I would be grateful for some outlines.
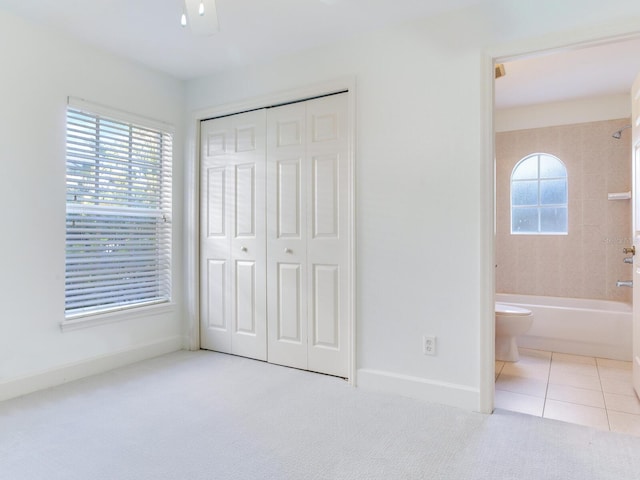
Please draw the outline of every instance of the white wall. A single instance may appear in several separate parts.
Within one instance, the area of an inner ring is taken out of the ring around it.
[[[484,152],[491,151],[490,102],[485,94],[490,91],[492,71],[484,52],[496,57],[554,47],[595,38],[593,25],[600,25],[598,36],[631,31],[640,11],[638,2],[618,1],[604,5],[596,1],[543,1],[527,4],[504,1],[489,2],[491,11],[474,7],[426,21],[420,21],[284,58],[277,61],[190,81],[187,85],[187,112],[229,104],[353,74],[357,82],[357,286],[358,384],[486,411],[490,396],[479,388],[491,382],[487,358],[491,359],[489,333],[494,318],[486,305],[492,305],[492,157]],[[426,333],[438,336],[437,357],[423,356],[420,337]]]
[[[111,367],[119,364],[181,347],[183,340],[182,260],[180,254],[174,257],[176,278],[174,292],[176,305],[172,312],[62,333],[60,323],[64,320],[65,232],[65,120],[66,98],[70,95],[174,124],[176,128],[175,209],[180,212],[183,207],[182,155],[183,145],[182,122],[184,85],[179,81],[118,59],[27,24],[11,15],[0,12],[0,139],[0,214],[3,224],[0,242],[0,399]],[[175,224],[175,252],[182,252],[182,224]]]
[[[470,57],[463,44],[444,51],[429,40],[429,33],[420,25],[375,34],[361,39],[287,58],[276,63],[189,82],[187,105],[188,111],[250,98],[352,74],[357,75],[357,210],[358,354],[359,384],[373,376],[398,381],[400,375],[461,386],[462,390],[478,386],[478,334],[479,314],[476,301],[459,303],[459,292],[467,292],[470,297],[478,297],[479,259],[477,245],[470,246],[476,253],[464,257],[464,275],[450,274],[458,268],[459,252],[468,249],[468,237],[459,234],[461,223],[476,234],[480,229],[477,203],[469,209],[465,195],[451,195],[451,183],[471,197],[479,198],[479,155],[481,145],[478,133],[470,135],[464,143],[459,142],[460,117],[479,117],[479,62],[477,54]],[[438,335],[439,356],[426,358],[422,353],[421,337],[424,333]],[[436,91],[450,88],[457,89],[460,103],[452,104]],[[443,62],[448,64],[446,78],[432,75]],[[459,359],[473,359],[466,368],[459,368]],[[477,81],[469,88],[466,80],[471,78]],[[434,138],[431,132],[440,131],[441,138]]]
[[[17,383],[10,380],[37,376],[40,385],[83,373],[82,366],[108,367],[118,352],[151,352],[171,347],[181,334],[181,255],[176,255],[176,311],[168,315],[137,319],[61,334],[64,292],[64,116],[65,97],[69,94],[181,125],[181,113],[228,104],[349,75],[357,79],[357,310],[359,384],[485,411],[492,407],[488,386],[491,381],[491,340],[493,279],[491,113],[490,93],[492,69],[488,56],[502,57],[640,30],[640,3],[635,0],[541,0],[529,3],[497,0],[432,19],[411,23],[259,65],[189,82],[183,102],[181,83],[23,24],[18,19],[0,13],[0,157],[4,169],[0,179],[0,207],[4,224],[0,238],[2,265],[0,272],[0,389]],[[438,336],[438,356],[422,356],[421,336],[426,333]],[[182,168],[177,155],[176,178],[176,211],[182,211]],[[176,223],[176,252],[183,251],[180,223]]]

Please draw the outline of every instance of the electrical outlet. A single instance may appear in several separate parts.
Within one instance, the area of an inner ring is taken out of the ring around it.
[[[423,335],[423,353],[426,355],[436,355],[436,336],[427,335]]]

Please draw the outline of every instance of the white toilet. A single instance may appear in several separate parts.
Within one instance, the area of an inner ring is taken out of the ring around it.
[[[496,337],[495,342],[496,360],[503,361],[515,362],[519,360],[518,347],[516,341],[516,337],[525,333],[530,329],[533,321],[533,315],[531,311],[527,309],[499,303],[495,303],[495,325]]]

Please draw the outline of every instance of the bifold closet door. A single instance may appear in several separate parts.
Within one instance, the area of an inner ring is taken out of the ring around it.
[[[270,109],[267,116],[267,269],[268,327],[268,362],[303,369],[308,369],[307,286],[307,200],[308,168],[306,156],[306,103],[302,102]]]
[[[350,186],[348,159],[347,116],[347,93],[325,97],[307,102],[307,135],[308,189],[306,193],[308,208],[307,237],[308,345],[308,369],[342,377],[348,377],[348,324],[350,293],[348,286],[350,234],[349,204]]]
[[[267,356],[266,321],[266,279],[265,192],[266,114],[264,109],[252,112],[209,120],[201,123],[201,198],[200,213],[201,344],[202,348],[264,360]]]
[[[348,325],[349,303],[348,276],[349,246],[349,184],[347,126],[347,94],[341,94],[270,109],[267,115],[267,269],[268,305],[268,361],[343,377],[348,376]]]

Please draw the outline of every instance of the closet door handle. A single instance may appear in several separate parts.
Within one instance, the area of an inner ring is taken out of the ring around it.
[[[246,246],[242,246],[241,249],[242,252],[247,252],[248,250]]]
[[[291,249],[289,248],[285,248],[284,251],[284,253],[289,254],[293,253]]]

